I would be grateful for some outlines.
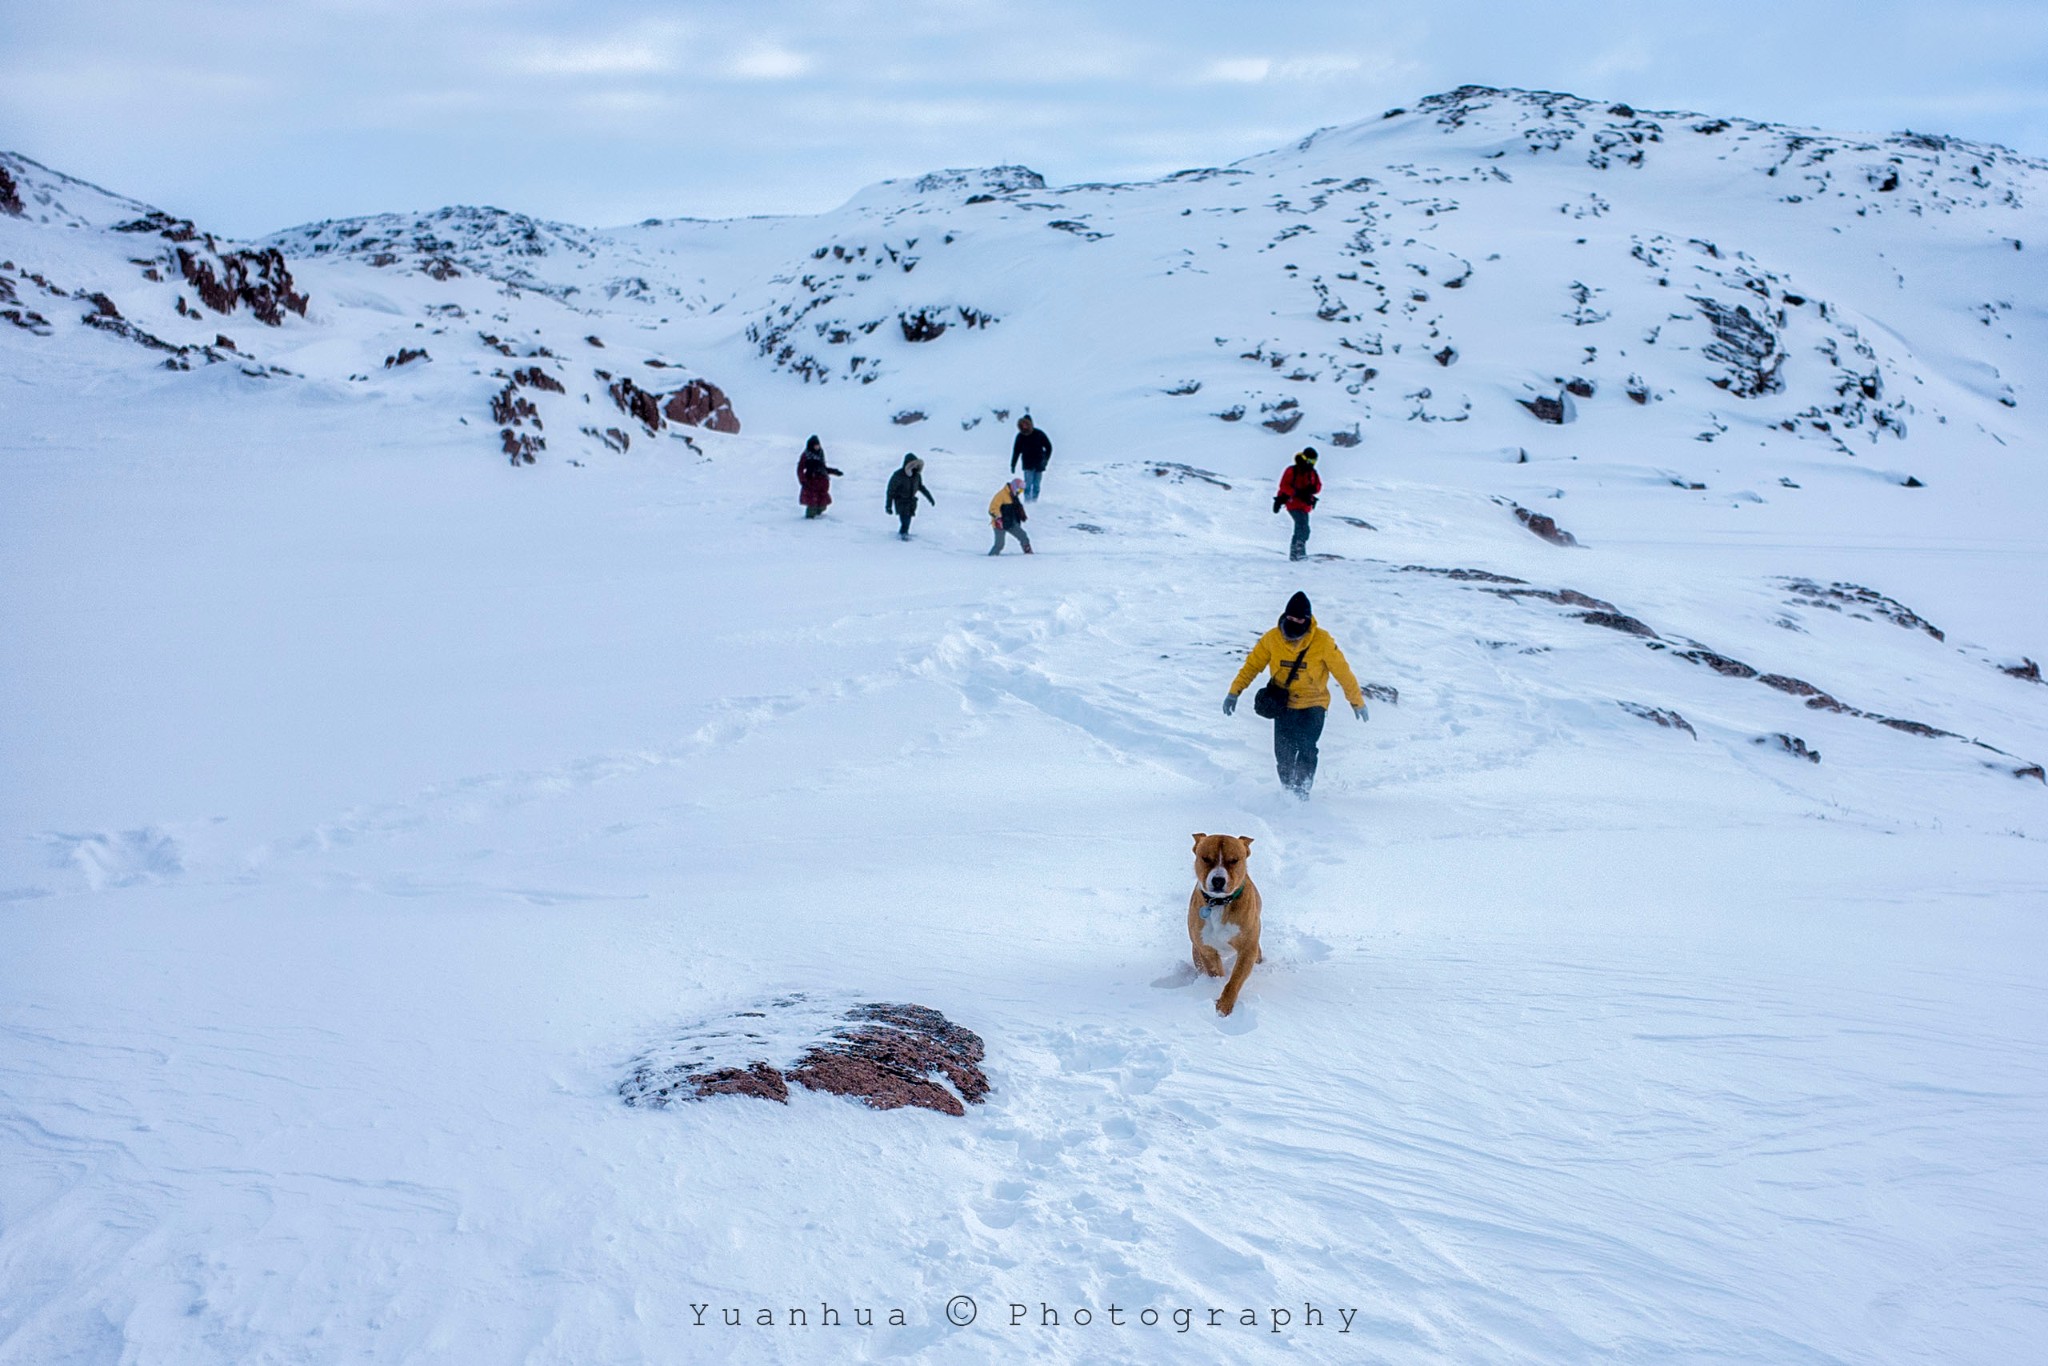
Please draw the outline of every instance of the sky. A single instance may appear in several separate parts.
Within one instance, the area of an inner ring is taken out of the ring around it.
[[[321,218],[475,202],[596,227],[658,216],[822,212],[874,181],[943,167],[1024,163],[1055,183],[1136,178],[1233,160],[1466,83],[1569,91],[1593,99],[1877,133],[1911,129],[1973,137],[2048,157],[2048,0],[1717,0],[1559,0],[1306,0],[1258,5],[1176,0],[292,0],[0,0],[0,147],[242,238]]]

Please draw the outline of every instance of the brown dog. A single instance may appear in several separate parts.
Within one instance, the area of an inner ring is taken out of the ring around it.
[[[1261,960],[1261,896],[1249,877],[1247,865],[1252,838],[1195,833],[1194,840],[1196,885],[1189,902],[1188,927],[1195,964],[1210,977],[1225,976],[1219,949],[1227,945],[1235,950],[1235,962],[1215,1007],[1219,1014],[1230,1015],[1253,966]]]

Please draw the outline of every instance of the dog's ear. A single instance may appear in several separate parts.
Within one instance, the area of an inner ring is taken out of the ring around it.
[[[1199,848],[1201,842],[1209,837],[1205,833],[1197,832],[1193,834],[1194,847]]]
[[[1239,840],[1248,847],[1254,842],[1254,838],[1247,836],[1239,836]]]

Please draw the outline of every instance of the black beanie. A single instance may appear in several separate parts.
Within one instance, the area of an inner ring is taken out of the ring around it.
[[[1303,592],[1297,590],[1287,602],[1284,615],[1307,619],[1313,616],[1310,601]]]

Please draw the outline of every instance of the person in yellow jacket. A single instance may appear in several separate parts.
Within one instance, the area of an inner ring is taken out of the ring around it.
[[[1031,542],[1022,525],[1026,517],[1022,496],[1025,486],[1022,478],[1013,478],[998,491],[989,504],[989,514],[994,534],[994,543],[988,555],[999,555],[1004,547],[1006,535],[1016,536],[1026,556],[1033,553]]]
[[[1358,719],[1368,719],[1363,693],[1346,659],[1330,634],[1316,624],[1308,597],[1297,591],[1290,599],[1276,627],[1263,634],[1235,678],[1222,706],[1226,715],[1233,714],[1241,691],[1263,670],[1270,670],[1271,681],[1262,691],[1275,706],[1258,706],[1259,714],[1272,716],[1277,772],[1283,786],[1304,800],[1308,798],[1318,763],[1318,745],[1330,700],[1328,681],[1334,675]]]

